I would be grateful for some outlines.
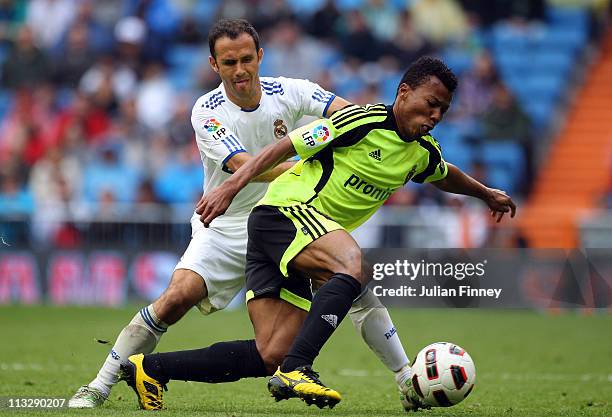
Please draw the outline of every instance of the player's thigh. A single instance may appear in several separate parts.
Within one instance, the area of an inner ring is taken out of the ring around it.
[[[318,284],[329,279],[333,274],[340,273],[352,276],[363,284],[367,284],[367,278],[362,272],[362,261],[361,250],[356,242],[349,233],[344,230],[336,230],[328,233],[311,242],[298,253],[288,265],[309,276]]]
[[[222,309],[229,303],[244,284],[244,272],[246,244],[246,224],[229,225],[222,230],[212,229],[205,229],[195,215],[192,219],[192,239],[176,267],[169,285],[162,295],[154,304],[154,308],[160,319],[169,324],[176,322],[191,308],[197,305],[204,314]]]
[[[247,306],[250,319],[253,325],[257,347],[260,354],[268,370],[272,372],[281,364],[284,357],[289,350],[294,340],[301,328],[307,314],[305,310],[299,308],[280,298],[266,297],[261,297],[250,300]]]

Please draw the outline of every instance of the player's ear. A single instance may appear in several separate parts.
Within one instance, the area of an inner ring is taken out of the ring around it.
[[[398,89],[397,98],[401,99],[403,100],[407,98],[408,96],[412,91],[411,87],[406,83],[401,83]]]
[[[216,60],[213,56],[209,56],[209,63],[214,72],[219,73],[219,71]]]
[[[263,58],[264,52],[262,48],[259,48],[259,49],[257,53],[258,59],[258,63],[261,64]]]

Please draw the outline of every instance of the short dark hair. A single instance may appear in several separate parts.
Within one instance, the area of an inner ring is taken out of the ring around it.
[[[405,83],[413,89],[428,81],[430,76],[436,76],[451,93],[455,91],[458,82],[455,75],[444,62],[439,59],[427,56],[423,56],[412,63],[405,72],[398,86],[398,91],[401,84]]]
[[[216,57],[215,52],[215,44],[218,39],[226,36],[233,40],[237,38],[242,34],[245,33],[251,36],[255,44],[257,52],[260,48],[260,44],[259,35],[251,23],[244,19],[220,19],[210,29],[208,37],[211,56]]]

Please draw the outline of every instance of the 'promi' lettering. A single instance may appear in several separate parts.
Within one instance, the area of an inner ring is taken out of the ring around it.
[[[354,188],[356,190],[360,190],[364,194],[369,195],[373,198],[377,200],[381,201],[385,200],[392,194],[393,190],[388,188],[386,189],[379,188],[373,185],[362,179],[356,174],[352,174],[344,183],[344,187]]]

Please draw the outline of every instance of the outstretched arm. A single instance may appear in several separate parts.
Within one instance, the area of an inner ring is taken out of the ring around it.
[[[291,161],[283,162],[255,177],[250,182],[271,182],[287,170],[291,168],[297,162]],[[233,172],[235,172],[248,161],[254,157],[254,156],[246,152],[235,154],[226,164],[227,168]]]
[[[505,213],[510,212],[510,216],[514,218],[516,211],[516,205],[508,195],[503,191],[487,187],[468,175],[452,164],[447,163],[448,173],[446,177],[439,181],[432,182],[436,187],[443,191],[471,196],[481,199],[486,203],[491,211],[492,216],[497,216],[497,222],[500,222]]]
[[[200,219],[206,228],[212,221],[212,220],[225,212],[238,192],[255,177],[265,172],[291,157],[296,155],[296,151],[289,137],[286,136],[278,142],[268,145],[258,154],[247,161],[229,178],[219,186],[203,197],[197,205],[196,212],[200,215]]]

